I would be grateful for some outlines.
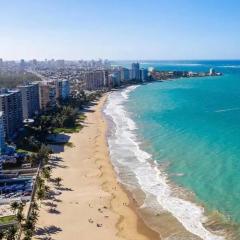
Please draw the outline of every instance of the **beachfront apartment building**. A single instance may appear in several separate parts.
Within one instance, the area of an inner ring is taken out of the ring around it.
[[[84,74],[85,90],[93,91],[96,90],[100,90],[106,87],[108,87],[108,81],[106,71],[102,70],[95,70],[91,71],[86,71]]]
[[[1,155],[4,151],[6,147],[5,138],[4,123],[4,114],[1,110],[0,113],[0,153]]]
[[[23,118],[22,103],[22,99],[20,90],[11,90],[3,89],[1,90],[0,99],[0,109],[3,113],[3,123],[4,127],[5,137],[8,141],[15,137],[20,128],[23,126]]]
[[[70,84],[68,80],[64,79],[62,80],[56,80],[55,85],[56,83],[56,97],[65,100],[63,99],[67,99],[70,95]]]
[[[32,118],[40,112],[39,92],[39,83],[29,83],[31,84],[23,85],[18,87],[21,92],[22,98],[23,120],[27,119]]]
[[[131,77],[131,79],[136,80],[140,80],[140,64],[138,63],[132,63],[132,67],[131,72],[132,72]]]
[[[149,80],[148,71],[147,69],[143,68],[141,68],[140,71],[140,79],[143,83],[144,82]]]
[[[120,72],[121,78],[121,82],[128,82],[130,79],[130,70],[127,68],[121,68]]]
[[[46,110],[52,107],[56,106],[57,94],[56,88],[56,84],[52,81],[42,81],[44,82],[40,82],[39,86],[39,90],[40,108],[42,110]]]
[[[120,79],[120,74],[119,72],[115,72],[109,75],[109,80],[112,88],[113,87],[119,87],[121,83],[120,81],[121,77]]]

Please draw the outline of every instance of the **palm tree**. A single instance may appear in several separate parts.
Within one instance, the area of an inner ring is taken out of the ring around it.
[[[56,181],[56,184],[59,188],[61,186],[62,178],[60,177],[58,177],[54,180]]]
[[[28,218],[23,226],[23,228],[24,232],[30,231],[28,230],[34,231],[35,227],[34,223],[30,217],[29,216],[29,220]]]
[[[40,161],[43,165],[47,164],[49,160],[50,150],[46,145],[42,144],[40,149],[38,153],[37,152],[37,156]]]
[[[20,226],[23,220],[24,220],[24,216],[22,212],[18,212],[16,215],[16,219],[19,224]]]
[[[31,240],[34,233],[34,229],[25,229],[24,232],[24,236],[23,240]]]
[[[17,201],[13,201],[15,202],[12,202],[10,206],[12,211],[15,213],[16,211],[19,207],[19,203]]]
[[[23,209],[25,205],[23,202],[20,202],[18,205],[18,213],[22,213],[23,211]]]
[[[7,240],[15,240],[15,235],[16,237],[17,230],[16,226],[11,226],[6,232],[6,236],[5,236]]]
[[[41,202],[45,197],[45,190],[41,188],[41,190],[40,188],[37,192],[37,200],[38,198]]]
[[[36,210],[40,210],[39,209],[38,205],[35,200],[32,202],[32,209],[38,211]]]
[[[43,178],[47,179],[48,181],[51,177],[51,169],[48,165],[48,167],[44,167],[42,170],[42,174]]]
[[[46,198],[47,197],[48,197],[50,193],[50,187],[46,185],[45,185],[43,190],[44,190]]]
[[[5,233],[2,229],[0,232],[0,238],[1,240],[4,239],[5,235]]]
[[[37,187],[40,189],[44,187],[45,183],[44,179],[42,179],[42,178],[38,176],[37,179]]]
[[[28,159],[32,167],[33,166],[37,166],[39,164],[40,160],[40,158],[39,160],[37,154],[33,153],[35,154],[31,154],[31,155]]]
[[[33,210],[30,216],[30,220],[34,223],[32,224],[36,224],[36,223],[38,219],[39,215],[37,211]]]

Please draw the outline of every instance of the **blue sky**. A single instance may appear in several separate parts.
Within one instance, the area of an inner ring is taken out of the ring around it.
[[[239,13],[240,1],[236,0],[110,0],[41,0],[37,1],[29,0],[0,0],[0,56],[4,59],[18,59],[22,58],[29,59],[36,58],[40,59],[49,58],[82,59],[102,58],[115,59],[234,59],[240,59],[240,17]]]

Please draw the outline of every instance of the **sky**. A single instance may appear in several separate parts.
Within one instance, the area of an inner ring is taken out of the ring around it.
[[[31,59],[49,59],[53,58],[74,60],[83,59],[96,59],[100,58],[114,60],[148,60],[227,59],[240,59],[240,16],[239,12],[240,6],[240,0],[38,0],[0,0],[0,57],[6,60]]]

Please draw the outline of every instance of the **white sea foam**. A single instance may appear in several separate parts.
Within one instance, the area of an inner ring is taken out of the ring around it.
[[[191,67],[197,66],[201,66],[204,64],[196,63],[182,63],[166,62],[155,62],[157,63],[153,62],[142,62],[139,64],[148,65],[154,65],[156,64],[160,66],[193,66]]]
[[[233,108],[221,109],[214,111],[217,113],[223,112],[236,111],[240,110],[239,106],[238,108]]]
[[[129,115],[126,111],[123,104],[127,101],[129,93],[134,90],[136,86],[130,87],[120,92],[115,92],[110,95],[104,111],[107,116],[111,118],[115,125],[115,128],[108,140],[111,158],[116,169],[119,175],[123,170],[123,166],[135,176],[141,188],[146,194],[147,196],[151,194],[155,196],[162,208],[174,215],[188,231],[196,235],[205,240],[223,240],[224,237],[216,235],[207,230],[203,225],[204,220],[206,219],[204,215],[204,209],[189,201],[176,197],[171,187],[168,183],[167,175],[163,172],[159,170],[159,168],[148,160],[152,158],[150,154],[142,150],[135,134],[136,125],[133,120],[130,119]],[[131,184],[124,179],[123,183],[127,184]],[[117,168],[121,164],[121,169]]]
[[[190,63],[180,63],[178,64],[173,64],[171,65],[178,66],[201,66],[204,64]]]
[[[227,68],[240,68],[240,65],[226,65],[222,66],[218,66],[218,67]]]

